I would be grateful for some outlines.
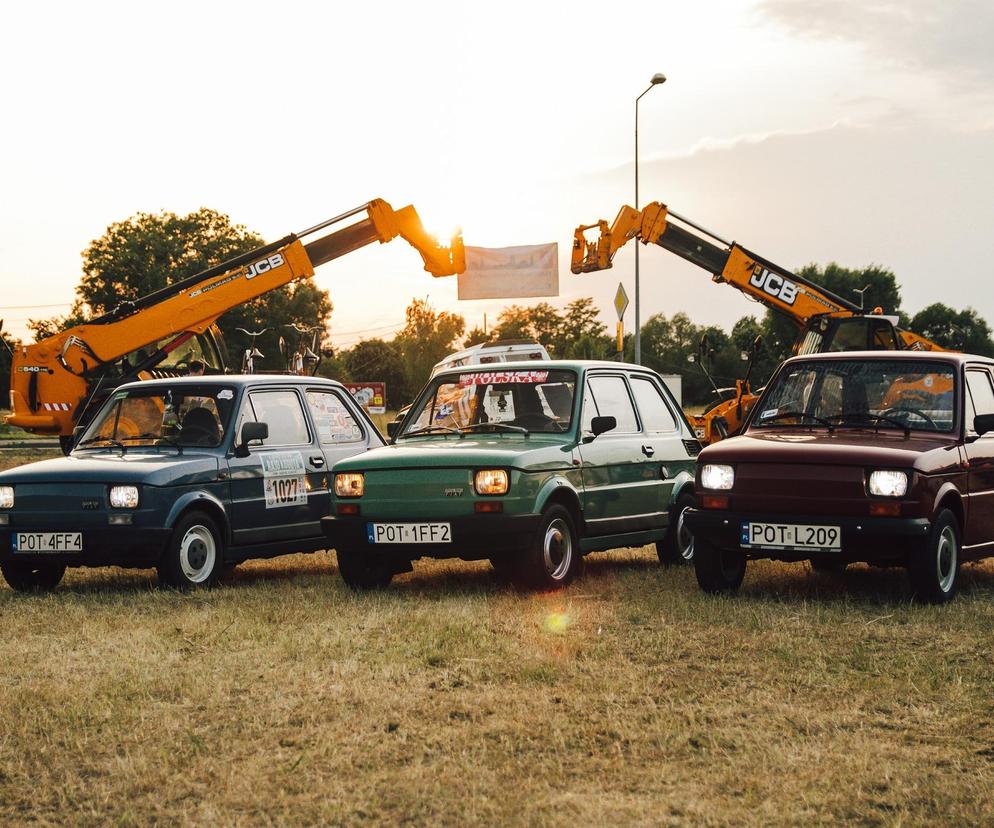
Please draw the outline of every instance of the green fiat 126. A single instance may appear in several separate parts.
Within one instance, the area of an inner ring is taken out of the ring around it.
[[[587,552],[654,543],[662,563],[690,562],[694,545],[682,516],[694,504],[693,485],[699,442],[659,374],[639,366],[613,362],[550,361],[502,364],[497,371],[478,366],[449,369],[431,379],[400,424],[391,424],[391,444],[342,461],[335,466],[333,511],[321,523],[337,552],[341,577],[353,588],[383,587],[420,557],[487,560],[518,584],[541,589],[562,587],[576,577]]]

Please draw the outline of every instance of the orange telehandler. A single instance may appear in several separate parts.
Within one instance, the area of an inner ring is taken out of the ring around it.
[[[456,275],[465,269],[462,239],[458,233],[446,244],[427,234],[413,205],[394,211],[386,201],[376,199],[324,222],[169,285],[135,301],[124,303],[110,313],[29,345],[17,346],[12,359],[10,399],[12,412],[5,421],[35,434],[58,435],[64,451],[72,446],[74,427],[87,421],[113,389],[130,380],[175,374],[185,361],[202,360],[213,372],[225,372],[226,353],[215,322],[228,310],[293,281],[313,276],[315,267],[376,242],[385,243],[400,235],[421,253],[425,270],[435,276]],[[301,240],[364,213],[364,218],[305,243]],[[180,352],[185,358],[174,361]]]
[[[861,307],[755,254],[735,242],[729,242],[655,201],[639,211],[625,204],[610,225],[604,220],[575,228],[570,270],[576,275],[610,268],[616,252],[631,239],[655,244],[710,272],[715,283],[727,283],[759,302],[789,317],[800,330],[794,345],[794,354],[856,350],[944,350],[930,340],[898,327],[897,317],[884,315],[881,309],[865,314]],[[718,402],[701,415],[689,416],[698,436],[706,444],[736,433],[757,399],[747,380],[737,381],[735,396]],[[587,231],[598,229],[597,238],[587,240]]]

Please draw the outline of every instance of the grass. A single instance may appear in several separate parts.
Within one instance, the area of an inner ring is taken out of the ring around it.
[[[74,570],[51,596],[22,596],[0,588],[0,823],[412,823],[797,825],[804,824],[990,824],[994,819],[994,638],[994,565],[965,568],[963,595],[945,609],[911,605],[903,572],[859,568],[842,578],[815,576],[802,566],[752,565],[738,599],[704,597],[687,569],[664,571],[646,548],[590,556],[585,577],[561,594],[521,595],[508,587],[484,564],[422,563],[384,592],[355,596],[341,585],[331,552],[244,564],[216,591],[186,595],[157,589],[150,571]]]

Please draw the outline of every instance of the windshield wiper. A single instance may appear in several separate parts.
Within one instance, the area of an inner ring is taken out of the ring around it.
[[[770,422],[793,417],[798,418],[802,418],[813,421],[828,428],[829,432],[834,431],[834,425],[830,420],[803,412],[797,411],[782,412],[766,417],[761,417],[757,424]]]
[[[850,420],[867,421],[876,423],[879,430],[879,422],[885,422],[890,423],[896,426],[902,430],[907,438],[910,436],[910,428],[907,423],[901,421],[896,418],[884,415],[856,412],[850,412],[837,415],[833,415],[830,419],[834,421],[838,421],[840,424]]]
[[[77,448],[91,445],[97,442],[104,442],[109,444],[109,445],[120,449],[123,455],[127,451],[125,444],[118,440],[113,438],[97,436],[81,442],[77,444]]]
[[[413,430],[400,435],[402,437],[407,437],[421,435],[439,431],[447,433],[462,434],[462,430],[459,429],[441,425],[432,425]]]
[[[487,429],[494,430],[503,429],[527,435],[531,434],[528,429],[521,426],[499,422],[481,422],[464,426],[462,430],[464,432]]]

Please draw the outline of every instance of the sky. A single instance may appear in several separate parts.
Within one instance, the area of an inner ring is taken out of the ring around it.
[[[459,225],[468,245],[499,246],[559,242],[561,307],[577,297],[592,296],[613,328],[612,298],[620,280],[634,298],[634,253],[630,246],[619,252],[612,270],[575,277],[568,270],[573,227],[612,218],[623,203],[634,203],[634,101],[656,71],[668,77],[640,101],[640,192],[788,269],[832,261],[854,268],[876,263],[896,271],[910,313],[936,301],[977,310],[994,321],[994,292],[986,267],[994,200],[994,4],[977,0],[712,0],[708,3],[632,2],[621,7],[589,2],[417,3],[94,3],[9,4],[4,10],[5,47],[0,52],[6,122],[0,136],[0,318],[14,335],[26,336],[25,321],[67,311],[81,273],[81,251],[111,224],[139,212],[219,210],[268,239],[280,238],[379,196],[397,207],[414,203],[428,228],[444,234]],[[320,267],[315,278],[332,296],[331,340],[340,347],[398,331],[413,296],[465,316],[468,327],[494,321],[505,301],[458,302],[455,279],[428,276],[415,250],[398,241],[365,249]],[[698,323],[728,325],[759,307],[658,247],[641,254],[641,317],[685,311]]]

